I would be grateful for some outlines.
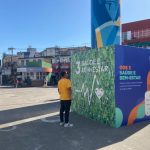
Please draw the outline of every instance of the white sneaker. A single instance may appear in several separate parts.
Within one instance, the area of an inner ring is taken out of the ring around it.
[[[73,127],[73,124],[67,123],[65,123],[64,126],[64,127],[68,128],[66,127]]]
[[[64,122],[60,122],[60,124],[58,125],[63,126],[64,124]]]

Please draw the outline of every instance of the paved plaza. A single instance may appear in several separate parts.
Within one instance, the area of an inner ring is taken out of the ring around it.
[[[74,124],[74,127],[70,128],[59,127],[59,118],[58,114],[59,110],[59,96],[56,88],[48,87],[50,88],[2,88],[1,86],[0,91],[0,150],[96,150],[100,149],[105,150],[150,150],[150,128],[149,121],[136,124],[131,126],[115,129],[94,121],[81,116],[73,112],[71,112],[70,118],[72,123]]]
[[[45,103],[49,103],[55,100],[58,100],[59,98],[58,91],[57,93],[57,88],[19,88],[3,87],[5,88],[0,88],[0,110],[10,109],[20,107],[18,108],[28,106],[41,104]]]

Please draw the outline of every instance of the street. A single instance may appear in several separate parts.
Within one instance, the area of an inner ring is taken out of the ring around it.
[[[86,118],[79,115],[72,111],[70,115],[70,120],[74,125],[74,127],[70,128],[59,127],[59,96],[56,88],[52,88],[0,88],[0,150],[95,150],[99,149],[106,150],[150,150],[150,128],[149,121],[140,123],[130,126],[119,128],[118,129],[112,128],[95,121]]]

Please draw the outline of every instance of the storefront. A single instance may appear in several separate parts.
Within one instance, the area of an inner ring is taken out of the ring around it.
[[[34,67],[27,67],[25,68],[17,68],[17,73],[19,73],[21,74],[17,76],[20,77],[21,77],[22,81],[25,81],[25,79],[30,78],[32,82],[32,86],[40,86],[42,85],[45,78],[49,81],[49,80],[51,76],[52,69],[50,68]]]

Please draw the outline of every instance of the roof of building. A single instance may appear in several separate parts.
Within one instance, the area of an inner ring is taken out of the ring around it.
[[[122,24],[122,30],[123,32],[135,30],[141,29],[145,29],[150,28],[150,19],[145,19],[147,20],[142,20],[128,23]]]

